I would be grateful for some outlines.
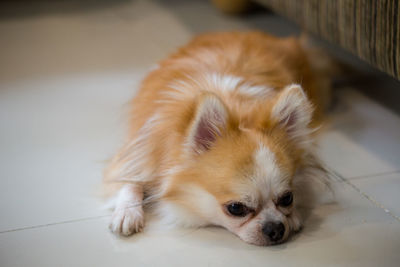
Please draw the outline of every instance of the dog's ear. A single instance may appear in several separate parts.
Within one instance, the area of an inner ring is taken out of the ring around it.
[[[296,84],[291,85],[287,86],[278,94],[274,104],[271,111],[271,115],[274,120],[281,126],[285,128],[291,138],[301,138],[309,134],[310,130],[309,125],[311,121],[313,112],[313,108],[301,86]]]
[[[197,105],[197,109],[191,126],[186,144],[188,148],[198,154],[199,154],[210,149],[218,137],[220,137],[228,127],[229,113],[227,109],[220,99],[216,95],[208,94],[201,97]]]

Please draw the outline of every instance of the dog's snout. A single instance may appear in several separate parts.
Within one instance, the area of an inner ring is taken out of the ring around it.
[[[263,226],[262,230],[265,236],[269,237],[269,238],[272,242],[276,242],[281,240],[283,238],[285,231],[285,227],[283,223],[281,222],[268,222]]]

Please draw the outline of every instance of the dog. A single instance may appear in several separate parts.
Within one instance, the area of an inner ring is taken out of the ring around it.
[[[113,188],[112,202],[114,209],[110,224],[111,231],[119,235],[128,236],[142,230],[144,226],[144,212],[150,202],[151,210],[165,223],[186,227],[201,227],[211,225],[224,227],[248,243],[263,246],[282,243],[302,228],[303,218],[301,210],[311,206],[315,200],[315,184],[326,184],[326,172],[314,153],[315,130],[320,123],[329,98],[330,87],[325,74],[313,63],[317,61],[297,37],[279,38],[260,32],[203,33],[164,60],[145,78],[132,102],[130,125],[127,142],[112,160],[105,172],[104,181],[108,189]]]

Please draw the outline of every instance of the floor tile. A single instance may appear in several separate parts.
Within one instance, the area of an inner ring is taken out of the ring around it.
[[[346,178],[360,177],[366,175],[397,171],[400,167],[400,116],[399,116],[358,92],[353,90],[344,90],[339,95],[339,103],[336,110],[332,116],[329,128],[320,137],[318,142],[320,155],[326,164],[332,169],[336,171]]]
[[[101,182],[102,172],[105,163],[119,145],[123,138],[123,103],[133,95],[132,82],[133,73],[119,74],[108,73],[107,75],[91,75],[66,77],[15,84],[11,88],[0,84],[0,121],[2,128],[0,135],[0,159],[1,163],[0,174],[0,209],[2,216],[0,223],[0,231],[3,230],[49,223],[102,214],[97,200],[98,186]],[[118,90],[116,94],[110,95],[109,90]]]
[[[378,176],[373,177],[369,177],[351,180],[351,183],[358,187],[361,191],[365,193],[374,200],[381,204],[385,208],[387,209],[396,216],[400,218],[400,205],[399,207],[400,199],[400,172],[396,173]]]
[[[151,228],[142,233],[129,238],[120,239],[113,236],[106,227],[108,218],[70,223],[0,234],[0,256],[3,266],[162,266],[222,266],[358,266],[396,266],[400,258],[397,249],[400,244],[400,224],[381,209],[376,207],[369,201],[361,196],[346,184],[339,184],[336,190],[336,203],[323,205],[316,209],[307,220],[304,231],[288,243],[272,247],[259,247],[246,244],[225,230],[218,228],[207,228],[196,230],[155,230]]]
[[[76,10],[72,12],[66,12],[62,5],[68,5],[69,2],[54,4],[54,10],[44,10],[37,14],[31,11],[28,5],[26,9],[20,5],[16,5],[19,12],[25,11],[29,14],[8,18],[3,18],[0,22],[0,33],[2,37],[2,48],[0,52],[1,61],[0,68],[0,81],[5,82],[73,74],[102,73],[124,71],[153,65],[177,47],[188,40],[190,32],[169,12],[152,1],[115,1],[106,8],[96,5],[96,1],[86,3],[70,2],[69,7]],[[173,34],[173,38],[167,38],[166,32]],[[162,25],[164,32],[158,29]]]

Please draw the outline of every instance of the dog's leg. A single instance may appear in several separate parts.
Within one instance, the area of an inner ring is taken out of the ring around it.
[[[110,230],[116,234],[127,236],[137,232],[141,231],[144,225],[143,198],[143,189],[141,185],[135,184],[125,184],[120,190],[115,201],[115,209],[112,216],[110,224]]]

